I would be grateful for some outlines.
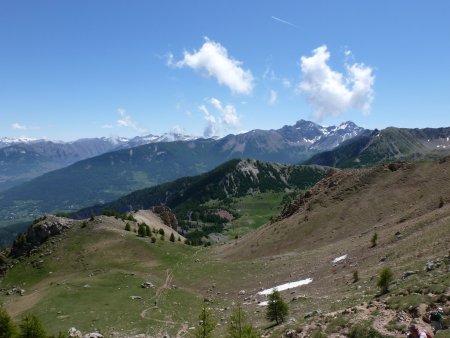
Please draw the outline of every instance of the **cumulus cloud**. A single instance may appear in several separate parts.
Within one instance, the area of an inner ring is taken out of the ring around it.
[[[221,101],[215,98],[211,98],[209,101],[215,108],[217,110],[221,113],[221,120],[223,124],[227,127],[229,127],[234,128],[238,126],[240,122],[240,119],[234,106],[230,104],[225,105],[222,105]]]
[[[274,90],[270,90],[269,104],[272,105],[273,105],[277,102],[278,96],[277,92]]]
[[[219,122],[209,111],[206,107],[205,105],[201,105],[198,109],[204,113],[204,117],[207,123],[203,133],[205,137],[210,137],[217,136],[219,133]]]
[[[217,112],[219,112],[220,116],[216,116],[211,112],[208,109],[205,105],[200,105],[199,110],[203,112],[207,124],[204,131],[204,136],[207,137],[218,136],[227,130],[231,129],[235,129],[239,126],[240,122],[240,117],[238,116],[236,108],[230,104],[223,105],[221,101],[216,98],[212,98],[207,101]]]
[[[122,127],[126,127],[134,129],[137,131],[141,132],[145,132],[147,130],[146,129],[139,127],[136,122],[132,120],[131,116],[128,114],[126,110],[119,108],[117,111],[120,116],[120,117],[117,121],[117,126]]]
[[[330,57],[327,46],[323,45],[313,50],[313,55],[309,57],[305,56],[301,56],[301,64],[302,80],[299,86],[299,90],[304,93],[307,99],[314,109],[314,116],[319,120],[330,115],[338,116],[344,112],[352,109],[359,110],[367,114],[369,110],[374,97],[373,87],[375,78],[371,68],[361,63],[346,64],[346,75],[332,69],[327,63]]]
[[[27,126],[19,124],[20,123],[14,123],[10,126],[14,129],[21,130],[26,130],[28,129]]]
[[[205,37],[205,42],[199,50],[191,53],[185,51],[182,60],[174,62],[172,53],[168,56],[168,64],[179,68],[188,67],[200,72],[209,77],[213,77],[217,80],[219,84],[227,86],[234,93],[249,95],[252,91],[254,78],[250,70],[243,70],[241,62],[228,55],[227,49],[220,44]]]

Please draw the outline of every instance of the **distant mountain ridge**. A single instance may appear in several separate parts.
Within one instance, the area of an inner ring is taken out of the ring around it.
[[[111,151],[130,148],[146,144],[158,142],[167,142],[183,140],[183,141],[195,139],[194,137],[175,133],[167,133],[159,136],[155,135],[139,136],[132,138],[113,137],[89,138],[85,138],[70,142],[56,141],[52,141],[43,139],[21,138],[0,138],[0,191],[7,189],[51,171],[59,169],[81,160],[103,154]]]
[[[9,189],[0,193],[0,223],[5,220],[26,219],[38,217],[44,213],[60,211],[70,212],[85,207],[114,200],[133,191],[171,181],[181,177],[197,175],[206,172],[231,159],[251,158],[263,161],[291,164],[300,163],[320,151],[317,149],[326,149],[364,131],[365,130],[349,122],[336,127],[322,127],[311,122],[301,120],[293,126],[285,126],[277,130],[256,130],[236,135],[228,135],[220,139],[197,139],[184,141],[162,142],[151,143],[132,148],[113,151],[77,162],[67,167],[47,173],[21,185]]]
[[[108,203],[86,208],[73,213],[72,216],[79,217],[88,217],[93,214],[98,215],[105,210],[111,210],[125,212],[137,209],[147,209],[151,207],[163,205],[180,210],[185,205],[195,206],[213,200],[223,200],[227,198],[244,196],[250,193],[273,191],[277,192],[298,189],[306,189],[312,186],[325,176],[329,169],[324,167],[317,166],[287,165],[249,159],[239,160],[231,160],[208,172],[200,175],[180,178],[174,181],[136,191],[122,197],[115,201]],[[181,219],[188,217],[186,213],[181,215]],[[184,210],[190,212],[193,210]]]
[[[315,155],[303,163],[308,164],[316,164],[343,168],[348,167],[365,167],[374,165],[378,163],[401,160],[410,160],[439,157],[450,154],[450,127],[444,128],[435,128],[413,129],[389,127],[380,131],[366,131],[351,139],[344,142],[334,149]]]

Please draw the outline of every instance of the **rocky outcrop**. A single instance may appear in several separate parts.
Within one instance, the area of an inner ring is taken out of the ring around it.
[[[169,207],[163,206],[156,206],[151,208],[151,210],[160,217],[164,224],[172,228],[172,229],[177,230],[178,226],[178,222],[175,215]]]
[[[59,235],[70,228],[75,220],[62,217],[57,217],[52,215],[48,215],[34,221],[30,226],[25,234],[20,234],[14,242],[11,251],[11,256],[16,258],[27,254],[34,248],[45,242],[49,238]]]

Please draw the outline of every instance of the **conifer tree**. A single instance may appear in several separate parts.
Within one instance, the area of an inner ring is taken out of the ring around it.
[[[17,330],[11,318],[7,312],[2,308],[0,308],[0,338],[11,338],[16,336]]]
[[[283,322],[288,313],[288,306],[283,300],[279,291],[275,290],[269,296],[268,305],[266,314],[266,318],[270,321],[276,321],[277,325]]]
[[[377,245],[378,234],[375,231],[371,239],[371,246],[374,247]]]
[[[377,282],[377,286],[381,288],[381,293],[384,294],[388,293],[389,289],[389,284],[393,281],[394,277],[394,276],[390,268],[386,267],[380,272],[379,278]]]
[[[143,237],[147,236],[146,235],[146,230],[145,225],[144,223],[140,223],[138,226],[138,236]]]
[[[23,318],[20,324],[20,333],[18,337],[19,338],[46,338],[47,336],[44,328],[42,324],[39,320],[38,318],[33,315],[27,315],[27,316]]]
[[[241,304],[238,304],[233,311],[230,318],[230,322],[227,333],[227,338],[257,338],[259,337],[256,331],[248,321],[246,315],[242,309]]]
[[[173,233],[171,233],[170,237],[170,241],[173,242],[175,242],[175,237]]]
[[[195,332],[195,338],[213,338],[212,331],[214,330],[216,323],[213,321],[211,311],[206,307],[205,303],[201,312],[199,316],[199,324]]]

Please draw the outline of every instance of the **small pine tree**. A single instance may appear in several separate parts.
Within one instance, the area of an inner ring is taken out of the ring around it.
[[[142,223],[138,225],[138,236],[143,237],[147,236],[146,235],[146,231],[145,224]]]
[[[20,235],[16,238],[14,242],[14,246],[19,247],[19,248],[24,247],[27,243],[27,241],[25,233],[20,233]]]
[[[173,242],[175,242],[175,237],[173,233],[171,233],[170,237],[170,241]]]
[[[179,237],[178,236],[178,241],[181,242],[181,238]]]
[[[165,234],[164,229],[160,228],[158,232],[159,232],[160,235],[164,236]]]
[[[43,326],[39,319],[33,315],[27,315],[27,316],[23,318],[20,324],[20,333],[18,337],[19,338],[46,338],[47,335]]]
[[[438,207],[441,208],[444,206],[444,201],[442,196],[440,196],[439,199],[439,203]]]
[[[156,241],[156,237],[152,236],[151,239],[151,243],[155,243]]]
[[[377,282],[377,286],[381,288],[381,293],[384,294],[388,293],[389,289],[389,284],[393,281],[394,277],[394,276],[390,268],[386,267],[380,272],[379,278]]]
[[[283,300],[281,296],[280,292],[279,292],[275,290],[272,294],[269,295],[268,305],[266,314],[266,318],[270,321],[276,321],[277,325],[283,322],[288,313],[288,306]]]
[[[147,225],[145,225],[146,235],[148,237],[152,236],[151,235],[151,230],[149,226]]]
[[[256,331],[252,326],[247,320],[247,316],[242,309],[241,304],[238,304],[232,313],[229,321],[229,325],[227,333],[227,338],[257,338],[259,337]]]
[[[86,228],[87,226],[87,222],[85,221],[83,221],[81,227],[82,228]]]
[[[371,238],[371,247],[375,247],[377,244],[378,235],[375,231]]]
[[[359,277],[358,270],[354,270],[353,273],[353,281],[351,282],[355,283],[359,281]]]
[[[127,222],[124,229],[127,231],[131,231],[131,227],[130,223]]]
[[[0,338],[10,338],[15,337],[17,333],[17,329],[8,313],[2,308],[0,308]]]
[[[195,338],[211,338],[213,337],[212,332],[214,329],[216,325],[212,318],[212,314],[208,308],[206,308],[206,304],[204,304],[201,312],[199,316],[199,324],[195,332]]]

